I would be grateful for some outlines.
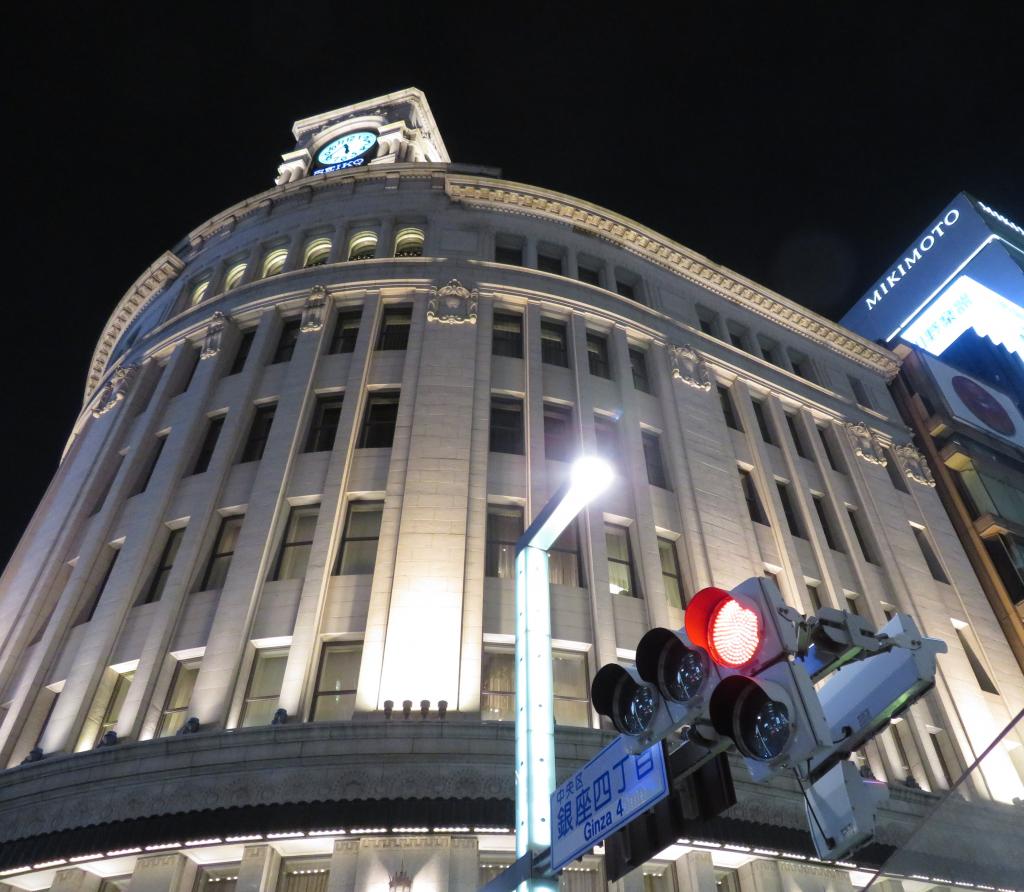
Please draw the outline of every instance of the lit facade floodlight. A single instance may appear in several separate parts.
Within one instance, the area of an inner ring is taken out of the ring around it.
[[[615,475],[609,463],[600,458],[588,456],[573,462],[568,479],[551,498],[517,542],[515,563],[516,573],[516,857],[547,848],[551,845],[550,796],[555,787],[555,773],[550,594],[547,551],[582,510],[611,486]],[[556,879],[533,878],[526,881],[525,886],[531,892],[552,892],[559,886]]]

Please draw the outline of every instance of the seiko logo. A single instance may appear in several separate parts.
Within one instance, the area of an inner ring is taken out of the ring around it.
[[[952,227],[958,220],[960,216],[960,211],[954,208],[947,212],[942,221],[934,226],[921,240],[918,245],[893,268],[886,276],[870,297],[865,299],[869,311],[885,297],[934,246],[937,240],[943,237],[948,229]]]
[[[362,165],[366,163],[366,159],[362,157],[331,165],[312,171],[312,176],[322,175],[334,172],[343,169]]]

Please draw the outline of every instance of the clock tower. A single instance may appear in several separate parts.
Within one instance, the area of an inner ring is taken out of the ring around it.
[[[294,149],[283,155],[275,183],[280,186],[306,177],[325,175],[344,169],[372,165],[421,162],[450,162],[449,157],[424,94],[415,87],[396,92],[297,121],[293,126],[293,133],[297,141]]]

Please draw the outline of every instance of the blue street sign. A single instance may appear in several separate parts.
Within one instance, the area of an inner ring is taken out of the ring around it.
[[[669,787],[662,746],[660,742],[638,755],[629,754],[620,735],[588,763],[557,787],[551,796],[551,870],[557,871],[630,822],[633,818],[649,809],[668,795]]]

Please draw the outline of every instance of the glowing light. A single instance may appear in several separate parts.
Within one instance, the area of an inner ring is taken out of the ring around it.
[[[760,645],[761,639],[761,626],[759,617],[755,612],[743,606],[733,598],[723,600],[714,610],[710,618],[708,635],[711,655],[718,664],[734,668],[745,665],[753,659]]]

